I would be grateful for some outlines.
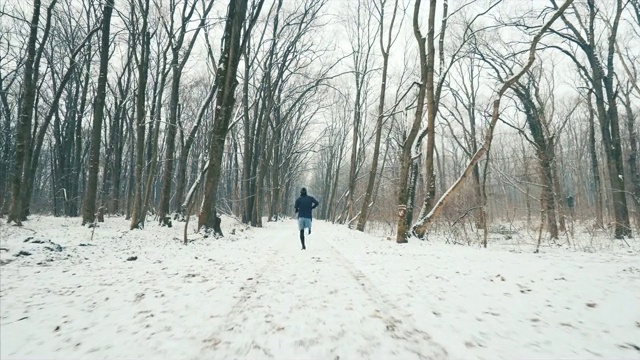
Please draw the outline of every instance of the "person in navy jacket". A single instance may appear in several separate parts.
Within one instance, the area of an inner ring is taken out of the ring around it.
[[[298,225],[300,233],[300,238],[302,246],[302,250],[306,250],[305,241],[305,228],[309,229],[308,230],[308,234],[312,233],[311,232],[312,216],[312,210],[316,208],[320,204],[314,197],[307,195],[307,191],[305,187],[302,187],[300,193],[300,197],[296,199],[295,204],[295,211],[298,215]]]

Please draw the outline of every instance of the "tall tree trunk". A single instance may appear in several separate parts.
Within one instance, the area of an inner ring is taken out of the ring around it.
[[[635,217],[636,227],[640,229],[640,170],[638,166],[638,154],[639,154],[637,129],[635,115],[633,111],[631,98],[630,97],[630,88],[629,91],[624,92],[624,102],[626,113],[626,123],[629,136],[630,153],[628,159],[629,172],[631,176],[631,188],[630,193],[635,205]]]
[[[363,76],[356,69],[356,95],[354,105],[354,116],[352,134],[351,151],[348,186],[347,205],[347,214],[344,220],[350,228],[350,223],[354,216],[354,195],[356,187],[356,180],[358,164],[358,144],[361,120],[362,115],[361,104]]]
[[[209,150],[210,162],[206,177],[203,202],[198,221],[198,228],[208,230],[213,229],[215,236],[222,236],[219,218],[217,214],[217,190],[221,173],[222,159],[226,137],[235,101],[235,89],[237,85],[236,75],[241,55],[243,51],[241,44],[241,35],[245,21],[247,6],[247,0],[238,0],[229,3],[225,28],[223,36],[223,47],[221,56],[220,67],[218,71],[216,82],[219,87],[216,99],[215,118],[211,134],[211,142]],[[261,0],[259,7],[263,6]],[[244,36],[249,36],[248,31]]]
[[[615,221],[614,230],[614,237],[620,240],[626,236],[630,236],[631,232],[623,175],[622,153],[621,148],[617,109],[615,109],[615,96],[610,99],[608,111],[604,101],[606,94],[599,85],[594,88],[596,95],[596,103],[597,117],[599,121],[603,144],[604,151],[607,162],[607,166],[609,181],[612,189],[611,196]],[[594,69],[594,81],[600,84],[608,81],[602,77],[599,69]]]
[[[434,79],[435,65],[435,17],[437,0],[430,0],[430,6],[428,22],[427,43],[426,86],[427,128],[425,162],[425,198],[421,213],[426,214],[432,209],[434,204],[436,191],[436,183],[434,167],[435,129],[435,119],[437,115],[437,110]],[[424,237],[424,233],[421,228],[415,233],[420,237]]]
[[[128,125],[130,137],[129,138],[129,150],[128,159],[129,161],[126,179],[127,179],[127,186],[126,197],[127,201],[126,208],[125,220],[131,220],[134,209],[134,202],[136,191],[137,191],[136,184],[139,184],[135,174],[137,170],[137,162],[138,158],[136,145],[137,139],[137,119],[132,116]],[[141,135],[144,137],[144,128]]]
[[[560,144],[556,144],[555,139],[552,137],[549,142],[549,146],[551,146],[550,151],[553,151],[553,160],[551,164],[552,168],[553,182],[554,190],[554,194],[556,201],[557,210],[558,214],[558,228],[559,232],[566,233],[567,230],[566,225],[566,220],[567,216],[565,207],[565,203],[566,199],[564,195],[563,187],[561,185],[559,173],[560,168],[561,164],[559,164],[558,159],[559,154],[562,154],[562,150],[558,151],[554,150],[556,146],[560,147]]]
[[[589,84],[595,95],[595,107],[600,127],[610,183],[615,222],[614,235],[618,240],[631,235],[631,230],[626,196],[618,111],[616,102],[618,90],[613,86],[616,75],[614,70],[615,48],[617,33],[622,13],[625,7],[622,0],[616,0],[616,8],[613,21],[609,26],[609,32],[605,46],[596,43],[601,37],[596,30],[599,10],[595,0],[586,0],[586,9],[588,13],[586,18],[577,20],[586,36],[572,23],[566,17],[562,18],[567,28],[571,33],[572,39],[585,54],[589,67],[588,70],[583,61],[577,58],[569,52],[565,52],[575,62],[578,67],[589,79]],[[606,59],[600,59],[599,51],[603,46],[607,48]],[[555,0],[551,0],[552,4],[557,7]]]
[[[407,214],[408,188],[409,175],[414,148],[419,148],[419,144],[414,144],[418,133],[424,110],[427,78],[427,67],[426,40],[421,34],[418,22],[421,0],[416,0],[414,7],[413,20],[413,32],[419,46],[419,55],[420,63],[421,81],[417,98],[416,109],[412,125],[403,143],[400,161],[400,171],[398,181],[398,213],[396,239],[396,243],[406,243],[409,235],[408,227],[406,222]]]
[[[158,218],[161,225],[169,225],[169,221],[171,190],[171,186],[173,178],[175,152],[175,139],[177,131],[178,117],[180,112],[179,99],[179,90],[182,73],[185,65],[190,56],[199,33],[205,25],[207,16],[213,5],[214,1],[210,0],[201,17],[199,24],[186,48],[183,50],[183,44],[187,30],[187,24],[192,17],[198,2],[194,2],[187,12],[187,3],[184,4],[182,16],[182,24],[178,32],[177,38],[172,46],[172,60],[171,64],[172,72],[172,80],[170,94],[170,101],[169,122],[166,135],[166,147],[164,165],[165,166],[162,181],[160,201],[158,211]]]
[[[111,192],[109,201],[107,205],[110,214],[116,214],[120,213],[121,207],[120,199],[121,189],[121,181],[123,173],[123,161],[124,141],[127,135],[125,132],[124,123],[124,118],[129,116],[125,113],[121,113],[120,123],[117,125],[121,132],[114,150],[113,165],[113,170],[111,176]],[[123,112],[127,110],[123,110]]]
[[[0,115],[1,123],[4,130],[0,135],[2,138],[0,144],[1,151],[0,156],[0,194],[0,217],[2,217],[5,213],[8,202],[10,190],[9,187],[11,159],[11,150],[12,146],[11,133],[12,116],[7,95],[8,88],[4,87],[2,74],[0,72]]]
[[[34,141],[38,133],[38,111],[33,112],[38,106],[38,101],[41,93],[38,87],[39,82],[39,65],[43,55],[45,54],[45,48],[48,42],[52,20],[53,10],[58,0],[54,0],[48,5],[46,19],[42,39],[38,40],[40,44],[37,50],[33,65],[32,82],[35,87],[36,95],[32,107],[32,114],[33,128],[30,135],[26,137],[24,163],[23,168],[20,204],[22,213],[21,218],[25,221],[30,213],[30,200],[35,174],[31,172],[33,160],[37,163],[39,155],[39,151],[38,147],[42,146],[41,141]],[[45,131],[48,126],[48,122],[51,118],[47,117],[43,126]],[[42,128],[39,129],[43,132]]]
[[[605,146],[606,154],[610,151],[609,155],[611,159],[610,168],[610,175],[613,192],[614,212],[616,223],[614,232],[615,238],[620,239],[632,236],[626,195],[624,173],[624,163],[621,142],[621,137],[619,125],[619,116],[616,102],[618,94],[618,90],[614,83],[615,74],[613,60],[614,62],[615,45],[617,30],[621,14],[624,9],[622,0],[617,0],[617,9],[611,36],[609,37],[607,65],[607,76],[603,78],[603,83],[606,94],[606,99],[608,106],[606,113],[610,127],[611,142],[604,142],[612,146]]]
[[[249,88],[250,70],[250,66],[245,66],[244,72],[243,93],[242,102],[243,110],[243,128],[244,132],[243,145],[243,161],[241,195],[243,203],[242,222],[246,224],[250,222],[252,216],[253,202],[255,194],[251,191],[254,147],[253,149],[256,121],[251,120],[249,104]],[[243,54],[245,63],[250,63],[249,56],[251,48],[251,41],[249,40],[246,48]]]
[[[337,208],[337,204],[335,204],[336,195],[340,177],[340,168],[342,164],[342,160],[344,152],[344,147],[340,147],[338,153],[337,159],[337,163],[335,167],[335,173],[333,183],[331,186],[331,192],[330,197],[328,202],[330,205],[327,217],[331,219],[335,222],[337,214],[336,215]]]
[[[424,219],[434,206],[436,190],[436,182],[434,168],[435,128],[435,120],[438,110],[434,79],[435,65],[435,16],[437,0],[430,0],[430,5],[428,21],[428,29],[426,43],[426,55],[424,60],[425,76],[423,84],[426,88],[427,123],[426,134],[427,138],[425,160],[425,198],[420,212],[419,219]],[[415,225],[412,230],[419,238],[424,238],[427,229],[425,226]],[[446,6],[444,9],[446,19]],[[444,45],[442,40],[440,46]],[[444,32],[445,28],[440,30]]]
[[[541,178],[542,182],[541,203],[544,207],[543,213],[544,213],[550,238],[554,239],[558,239],[558,232],[556,206],[554,192],[554,186],[552,165],[553,160],[548,150],[549,144],[543,144],[543,148],[538,147],[537,145],[536,150],[538,157]]]
[[[37,37],[41,3],[40,0],[34,0],[33,7],[33,14],[30,26],[30,33],[27,45],[27,58],[24,67],[24,78],[23,82],[24,94],[22,99],[21,110],[19,117],[19,122],[16,130],[17,134],[16,139],[16,151],[13,176],[11,201],[8,218],[8,223],[14,222],[21,227],[22,223],[22,217],[23,213],[21,201],[23,174],[25,163],[25,158],[33,114],[36,91],[36,85],[34,81],[34,63],[36,55]]]
[[[278,92],[277,105],[274,110],[274,116],[276,120],[276,124],[272,142],[273,146],[270,172],[271,178],[271,188],[270,195],[271,201],[269,215],[269,220],[277,221],[281,212],[281,203],[279,200],[281,196],[280,169],[281,171],[280,163],[281,159],[280,156],[282,137],[282,121],[280,111],[280,105],[282,102],[282,87],[279,87]]]
[[[384,25],[385,5],[386,1],[381,1],[380,8],[380,20],[379,24],[380,28],[380,47],[383,60],[380,90],[380,95],[378,104],[377,115],[375,138],[371,169],[360,214],[356,229],[363,232],[368,218],[370,209],[373,205],[373,195],[375,180],[377,176],[381,140],[384,115],[384,110],[387,81],[389,54],[392,42],[393,29],[398,7],[398,1],[394,1],[392,17],[390,23],[386,47],[383,39],[385,30]]]
[[[409,229],[413,221],[413,215],[415,207],[415,200],[417,189],[419,174],[419,157],[411,162],[409,177],[408,185],[407,202],[407,212],[405,222],[407,229]]]
[[[145,135],[146,113],[145,108],[146,100],[147,82],[149,67],[150,36],[147,30],[148,24],[148,16],[149,0],[145,0],[144,8],[142,10],[142,27],[141,31],[138,35],[140,39],[141,53],[140,58],[136,57],[137,61],[138,81],[136,94],[135,107],[136,118],[135,125],[135,137],[136,141],[135,146],[136,151],[135,160],[135,187],[130,226],[132,230],[141,227],[142,212],[143,184],[143,176],[145,148]]]
[[[173,74],[170,91],[169,120],[166,132],[166,150],[164,156],[164,170],[162,178],[160,201],[158,211],[158,219],[161,225],[169,225],[169,206],[171,194],[171,185],[173,177],[173,173],[175,152],[175,140],[177,129],[177,122],[179,110],[179,105],[178,101],[180,80],[181,74],[181,69],[178,69],[177,58],[179,48],[174,53],[172,62]]]
[[[474,192],[476,199],[476,203],[480,204],[483,202],[482,181],[481,183],[479,167],[477,163],[473,168],[473,184]],[[475,213],[475,224],[477,229],[484,229],[486,221],[483,209],[478,209]],[[476,145],[474,152],[478,150]],[[528,205],[528,199],[527,202]]]
[[[106,0],[103,13],[100,55],[99,76],[98,80],[96,97],[94,102],[91,143],[90,158],[88,179],[83,210],[83,214],[82,225],[93,223],[95,219],[98,176],[99,164],[101,131],[104,115],[108,66],[110,37],[110,28],[111,16],[114,5],[114,0]]]
[[[598,163],[597,150],[595,138],[595,110],[592,103],[592,94],[590,91],[588,97],[589,119],[588,149],[590,157],[590,162],[593,179],[591,190],[595,200],[595,226],[598,230],[604,228],[604,226],[602,192],[600,173],[600,168]]]

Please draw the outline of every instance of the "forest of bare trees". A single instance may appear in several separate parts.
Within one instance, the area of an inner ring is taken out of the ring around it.
[[[124,217],[141,232],[148,221],[172,227],[193,217],[199,231],[218,237],[224,234],[223,214],[255,227],[290,216],[300,187],[305,186],[321,203],[314,216],[362,231],[386,230],[399,243],[451,228],[487,244],[487,233],[507,227],[532,229],[551,241],[574,236],[580,231],[601,232],[620,240],[640,231],[640,80],[640,0],[347,0],[31,0],[11,0],[0,3],[0,216],[18,227],[38,214],[79,217],[78,226]]]

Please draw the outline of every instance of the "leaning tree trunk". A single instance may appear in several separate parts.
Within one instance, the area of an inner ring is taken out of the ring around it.
[[[223,46],[222,55],[216,81],[219,87],[216,99],[215,118],[211,135],[211,144],[209,150],[210,162],[206,177],[203,202],[198,221],[198,228],[208,230],[213,229],[215,236],[223,236],[220,226],[220,221],[216,210],[217,200],[217,190],[220,177],[225,141],[232,115],[233,106],[235,102],[235,89],[237,85],[236,77],[241,53],[241,34],[245,21],[247,6],[247,0],[238,0],[229,3],[225,28],[223,36]]]
[[[104,115],[108,66],[110,38],[110,26],[111,16],[114,6],[114,0],[106,0],[103,13],[101,42],[99,75],[97,87],[97,92],[94,104],[92,127],[90,158],[88,179],[83,210],[82,226],[95,221],[97,189],[99,164],[101,132]]]

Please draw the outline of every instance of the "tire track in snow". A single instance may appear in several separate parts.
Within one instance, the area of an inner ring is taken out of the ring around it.
[[[230,310],[222,318],[222,323],[213,334],[202,341],[206,344],[202,351],[217,349],[223,342],[218,335],[227,332],[233,332],[238,325],[237,317],[242,316],[246,309],[247,302],[251,300],[253,295],[257,293],[256,289],[265,275],[269,273],[271,269],[276,263],[274,260],[278,254],[278,249],[269,249],[269,256],[258,265],[254,276],[249,278],[245,282],[246,285],[240,288],[241,291],[238,296],[238,300],[234,303]],[[259,241],[264,241],[268,239],[256,240]],[[255,255],[253,252],[247,255]],[[202,357],[196,357],[199,359]]]
[[[419,329],[413,321],[411,315],[397,306],[381,291],[372,282],[365,273],[355,267],[353,263],[331,244],[328,244],[337,256],[336,257],[341,266],[348,270],[355,281],[359,284],[361,288],[368,296],[370,300],[376,303],[379,307],[383,309],[380,313],[380,318],[385,322],[387,330],[392,338],[399,340],[406,340],[409,342],[403,344],[406,349],[417,355],[421,359],[444,359],[448,358],[448,354],[445,348],[433,340],[431,336],[426,332]],[[423,354],[426,350],[430,354]]]
[[[359,270],[328,241],[321,240],[315,235],[308,240],[308,250],[301,253],[296,239],[277,239],[272,253],[232,308],[223,318],[222,322],[206,341],[200,356],[210,358],[298,358],[303,357],[326,358],[388,358],[447,359],[447,354],[443,347],[433,341],[427,333],[418,329],[407,314],[397,307]],[[281,224],[276,224],[267,230],[282,235]]]

